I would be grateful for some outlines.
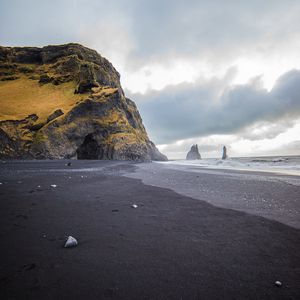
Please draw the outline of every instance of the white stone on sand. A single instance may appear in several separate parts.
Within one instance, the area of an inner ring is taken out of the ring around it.
[[[279,281],[276,281],[275,284],[277,287],[281,287],[282,285],[283,284]]]
[[[66,248],[76,247],[78,244],[77,240],[73,237],[72,236],[68,236],[68,238],[64,246]]]

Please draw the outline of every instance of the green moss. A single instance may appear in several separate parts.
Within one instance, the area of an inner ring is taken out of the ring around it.
[[[42,133],[41,132],[37,132],[34,136],[34,143],[42,143],[48,140],[46,136]]]
[[[32,73],[34,71],[32,67],[26,66],[22,66],[17,69],[22,73]]]
[[[6,76],[8,77],[4,77],[0,79],[2,81],[11,81],[21,78],[17,76]]]

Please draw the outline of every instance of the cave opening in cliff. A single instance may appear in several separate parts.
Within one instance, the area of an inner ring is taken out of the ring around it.
[[[85,138],[83,143],[81,144],[77,150],[77,159],[99,159],[101,150],[97,142],[93,137],[92,135],[87,135]]]

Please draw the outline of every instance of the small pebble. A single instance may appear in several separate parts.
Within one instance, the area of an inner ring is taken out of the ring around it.
[[[282,285],[283,284],[279,281],[276,281],[275,284],[277,287],[281,287]]]
[[[58,186],[56,184],[52,184],[51,187],[56,188]]]
[[[23,268],[24,270],[29,271],[35,268],[36,266],[36,264],[35,263],[31,263],[31,264],[24,265]]]
[[[130,207],[135,208],[139,207],[135,204],[134,204]]]
[[[41,188],[41,186],[39,185],[36,187]]]
[[[4,184],[0,182],[0,185]]]

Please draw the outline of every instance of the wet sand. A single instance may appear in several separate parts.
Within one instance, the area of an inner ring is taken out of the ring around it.
[[[134,173],[128,174],[129,177],[140,179],[147,184],[170,189],[182,195],[205,201],[219,207],[237,210],[260,216],[283,223],[290,226],[300,229],[300,176],[295,176],[263,172],[243,171],[220,169],[207,169],[199,167],[173,165],[161,163],[153,163],[151,164],[139,164]]]
[[[286,215],[279,223],[278,206],[273,205],[274,216],[259,215],[260,208],[258,200],[251,204],[251,209],[246,212],[245,204],[237,208],[241,185],[234,183],[229,177],[208,173],[192,173],[194,177],[202,183],[202,195],[192,183],[189,190],[193,190],[194,197],[188,197],[185,177],[192,176],[190,172],[172,171],[175,179],[154,164],[136,164],[126,162],[72,161],[72,167],[65,166],[65,161],[1,162],[0,177],[0,222],[1,226],[0,237],[1,244],[0,267],[0,299],[200,299],[300,299],[300,232],[295,214]],[[252,194],[260,197],[265,189],[266,202],[271,192],[275,195],[282,193],[286,196],[285,211],[298,210],[299,186],[278,181],[259,181],[251,180],[244,185],[251,185]],[[62,247],[68,234],[78,239],[79,245],[69,250]],[[173,187],[165,188],[149,185],[155,179],[160,183],[174,180]],[[276,280],[282,281],[282,288],[274,285]],[[223,184],[223,201],[221,195],[221,188],[214,188]],[[132,204],[139,205],[135,210]]]

